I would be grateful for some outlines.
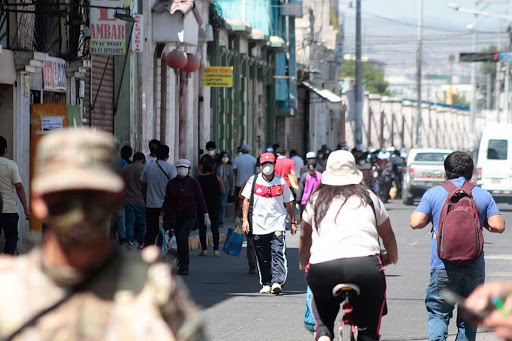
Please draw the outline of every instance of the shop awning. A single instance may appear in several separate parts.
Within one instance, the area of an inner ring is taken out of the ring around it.
[[[302,83],[305,87],[314,92],[319,96],[330,102],[334,104],[341,104],[342,102],[342,98],[331,91],[327,89],[317,87],[311,83],[306,81]]]
[[[0,84],[14,84],[16,80],[16,70],[12,51],[3,49],[0,55]]]

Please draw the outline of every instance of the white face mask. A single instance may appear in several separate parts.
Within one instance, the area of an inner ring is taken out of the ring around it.
[[[213,150],[209,150],[208,153],[210,156],[215,156],[216,154],[216,152],[214,148]]]
[[[227,163],[229,161],[229,157],[224,157],[223,159],[222,157],[222,162],[225,163]]]
[[[272,174],[274,170],[274,165],[270,164],[266,164],[263,168],[263,174],[268,176]]]
[[[188,175],[189,169],[185,167],[181,167],[176,171],[178,171],[178,175],[181,177],[184,177]]]

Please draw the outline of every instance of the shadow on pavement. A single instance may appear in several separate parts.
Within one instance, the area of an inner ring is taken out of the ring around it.
[[[261,287],[258,274],[253,275],[248,273],[248,262],[246,256],[246,248],[244,247],[240,256],[236,257],[230,256],[222,252],[220,257],[214,257],[211,247],[207,257],[202,257],[198,256],[198,252],[191,252],[190,259],[190,275],[183,278],[187,285],[192,296],[196,303],[205,308],[208,308],[231,298],[242,296],[271,296],[259,294]],[[298,248],[287,248],[288,272],[287,280],[283,288],[283,293],[279,296],[292,296],[305,294],[307,286],[304,276],[304,272],[299,270],[298,261]],[[290,236],[288,233],[287,238],[298,238],[298,236]]]

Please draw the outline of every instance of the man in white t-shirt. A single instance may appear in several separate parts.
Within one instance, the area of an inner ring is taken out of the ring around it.
[[[0,135],[0,212],[0,235],[3,229],[6,240],[4,248],[4,253],[13,255],[16,250],[18,238],[18,223],[19,217],[17,211],[17,203],[16,196],[19,198],[23,206],[25,215],[28,221],[31,217],[31,213],[27,204],[26,195],[19,172],[17,165],[14,161],[7,159],[7,142],[5,138]]]
[[[243,209],[243,229],[246,234],[253,233],[260,274],[260,281],[263,286],[259,293],[269,293],[278,294],[282,292],[282,286],[286,280],[287,274],[287,268],[285,235],[286,231],[285,227],[287,210],[291,218],[291,234],[295,235],[297,230],[293,205],[293,196],[284,179],[274,174],[275,162],[275,156],[271,153],[265,153],[260,156],[260,167],[264,173],[256,175],[249,179],[242,193],[244,198]],[[250,210],[252,200],[252,209]]]

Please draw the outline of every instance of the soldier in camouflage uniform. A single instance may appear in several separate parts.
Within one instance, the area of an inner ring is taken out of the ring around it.
[[[51,133],[40,142],[35,165],[35,175],[32,185],[32,207],[37,218],[48,222],[49,228],[41,245],[26,255],[16,257],[0,256],[0,303],[0,340],[89,340],[204,340],[201,314],[190,299],[182,283],[166,264],[158,262],[160,250],[150,246],[141,253],[127,254],[113,248],[107,236],[108,217],[122,204],[123,182],[115,172],[115,151],[113,138],[109,134],[83,129],[71,129]]]

